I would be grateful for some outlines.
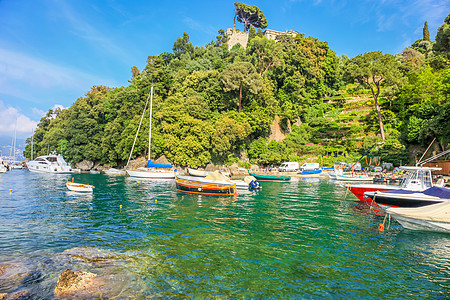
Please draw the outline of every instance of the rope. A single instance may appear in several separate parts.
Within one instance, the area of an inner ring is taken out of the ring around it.
[[[134,148],[137,137],[140,129],[145,112],[150,96],[150,92],[149,94],[144,108],[140,121],[135,137],[129,157],[127,163],[126,167],[128,167],[129,161],[130,163],[131,158]]]
[[[345,202],[349,189],[348,186],[346,192],[344,199]]]
[[[374,209],[373,204],[375,202],[376,194],[374,194],[374,196],[371,202],[370,209],[371,210],[373,210]]]

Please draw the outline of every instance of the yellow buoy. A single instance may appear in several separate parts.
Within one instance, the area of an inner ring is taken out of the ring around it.
[[[9,189],[10,195],[12,193],[12,189]]]
[[[155,199],[155,203],[157,203],[157,199]]]

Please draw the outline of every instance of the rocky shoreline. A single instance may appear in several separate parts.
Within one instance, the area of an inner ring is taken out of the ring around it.
[[[26,261],[15,263],[0,264],[0,300],[23,299],[44,299],[48,298],[59,299],[108,299],[127,296],[122,294],[132,280],[128,272],[124,272],[127,257],[118,254],[92,247],[76,247],[64,251],[42,261]]]

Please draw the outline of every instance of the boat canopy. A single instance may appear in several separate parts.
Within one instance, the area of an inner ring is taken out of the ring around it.
[[[170,164],[159,164],[155,163],[150,160],[148,162],[148,168],[172,168],[172,165]]]

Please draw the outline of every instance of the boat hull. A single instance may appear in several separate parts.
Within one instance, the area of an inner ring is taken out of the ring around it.
[[[435,197],[428,197],[418,193],[415,196],[414,193],[402,194],[392,194],[379,192],[373,193],[364,193],[369,199],[369,201],[374,201],[383,208],[391,207],[406,208],[414,208],[427,206],[444,202],[446,200]]]
[[[350,176],[344,175],[336,175],[336,180],[343,181],[373,181],[373,177],[365,176],[354,176],[348,175]]]
[[[299,174],[304,175],[319,174],[323,173],[322,172],[322,170],[302,170],[304,171],[300,171]]]
[[[172,171],[163,171],[159,172],[155,171],[138,171],[126,170],[127,174],[131,177],[139,178],[158,179],[174,179],[176,174]]]
[[[291,177],[289,176],[279,176],[261,175],[248,172],[250,173],[248,174],[254,177],[259,181],[290,181]]]
[[[66,186],[70,191],[81,192],[93,192],[94,186],[90,185],[77,183],[68,182],[67,181]]]
[[[236,195],[236,184],[216,184],[196,181],[192,181],[178,178],[175,178],[176,186],[177,190],[181,192],[189,193],[193,194],[216,195]]]
[[[386,185],[366,184],[362,184],[360,185],[350,185],[346,186],[348,190],[352,192],[360,201],[372,201],[372,199],[365,197],[364,193],[367,192],[383,191],[390,190],[399,189],[399,186]]]
[[[450,222],[444,222],[429,220],[425,220],[408,217],[391,213],[391,216],[395,219],[405,228],[413,230],[422,230],[431,231],[446,232],[450,232]]]
[[[28,170],[31,172],[38,173],[57,174],[70,174],[75,172],[72,169],[71,171],[65,170],[60,170],[52,171],[44,168],[38,169],[28,166]]]
[[[419,208],[389,208],[385,210],[405,228],[416,230],[422,230],[435,231],[450,232],[450,201],[446,201],[440,204],[432,205]]]

